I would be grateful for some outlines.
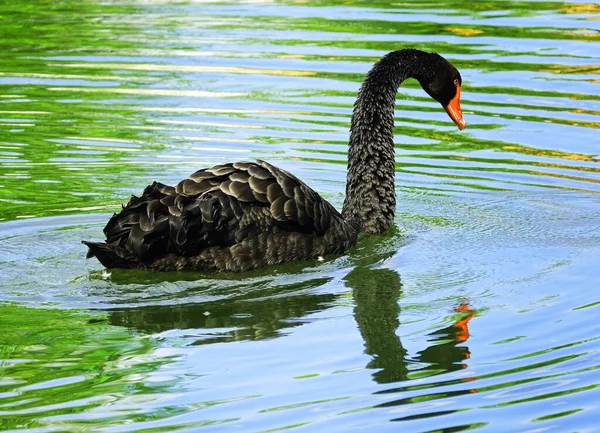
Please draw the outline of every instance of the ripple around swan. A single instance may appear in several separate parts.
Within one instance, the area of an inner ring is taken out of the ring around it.
[[[598,411],[598,299],[594,275],[600,253],[598,135],[600,110],[599,9],[597,2],[447,2],[441,5],[419,0],[400,4],[358,0],[339,5],[324,0],[263,2],[86,1],[82,2],[3,2],[0,91],[0,345],[0,429],[40,431],[277,431],[288,429],[311,431],[460,431],[479,428],[494,431],[594,430]],[[95,261],[86,261],[81,239],[100,239],[102,225],[127,197],[155,179],[172,184],[201,167],[225,161],[261,158],[294,172],[340,209],[343,202],[348,131],[352,107],[361,78],[383,53],[408,46],[444,54],[462,71],[462,106],[469,127],[460,133],[412,79],[400,87],[395,114],[397,212],[394,230],[382,237],[365,237],[345,255],[233,275],[104,271]]]

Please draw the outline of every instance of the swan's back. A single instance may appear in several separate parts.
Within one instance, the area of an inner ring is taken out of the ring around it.
[[[145,189],[141,197],[133,197],[120,213],[114,215],[104,229],[106,243],[84,242],[89,248],[88,257],[97,257],[106,268],[143,268],[161,270],[185,269],[242,271],[271,264],[308,259],[330,253],[341,253],[355,243],[357,234],[355,228],[343,220],[338,211],[304,183],[289,173],[262,161],[225,164],[197,171],[174,187],[155,182]]]

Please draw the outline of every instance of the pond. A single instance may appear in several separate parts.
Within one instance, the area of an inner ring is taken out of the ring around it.
[[[589,431],[597,428],[600,402],[600,292],[597,283],[600,254],[600,2],[570,1],[391,2],[353,0],[341,3],[321,0],[245,1],[46,0],[41,2],[1,1],[0,29],[0,430],[33,432],[308,431]],[[468,126],[461,132],[412,79],[405,82],[398,93],[395,118],[397,212],[393,229],[382,236],[363,236],[347,254],[238,274],[162,273],[103,269],[96,260],[86,260],[82,239],[100,240],[107,218],[154,179],[172,185],[196,170],[218,163],[262,158],[295,174],[340,209],[344,198],[348,131],[352,105],[364,73],[386,52],[408,47],[441,53],[462,72],[462,109]]]

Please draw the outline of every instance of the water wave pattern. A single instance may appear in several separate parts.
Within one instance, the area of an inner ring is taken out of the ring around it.
[[[61,431],[385,431],[593,431],[600,408],[598,294],[595,272],[600,255],[600,91],[600,2],[572,1],[459,2],[305,1],[72,1],[0,2],[0,329],[0,430]],[[295,173],[340,209],[343,200],[348,130],[352,106],[363,75],[382,54],[405,46],[441,53],[460,69],[463,78],[462,105],[468,128],[460,132],[415,81],[407,80],[399,91],[395,115],[397,210],[394,230],[381,237],[365,237],[346,255],[233,275],[104,271],[95,261],[85,261],[80,239],[99,239],[104,221],[129,197],[154,180],[173,184],[197,169],[217,163],[262,158]]]

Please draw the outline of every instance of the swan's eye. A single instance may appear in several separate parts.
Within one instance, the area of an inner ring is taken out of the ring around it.
[[[457,77],[454,81],[454,85],[457,86],[459,86],[459,81]]]

